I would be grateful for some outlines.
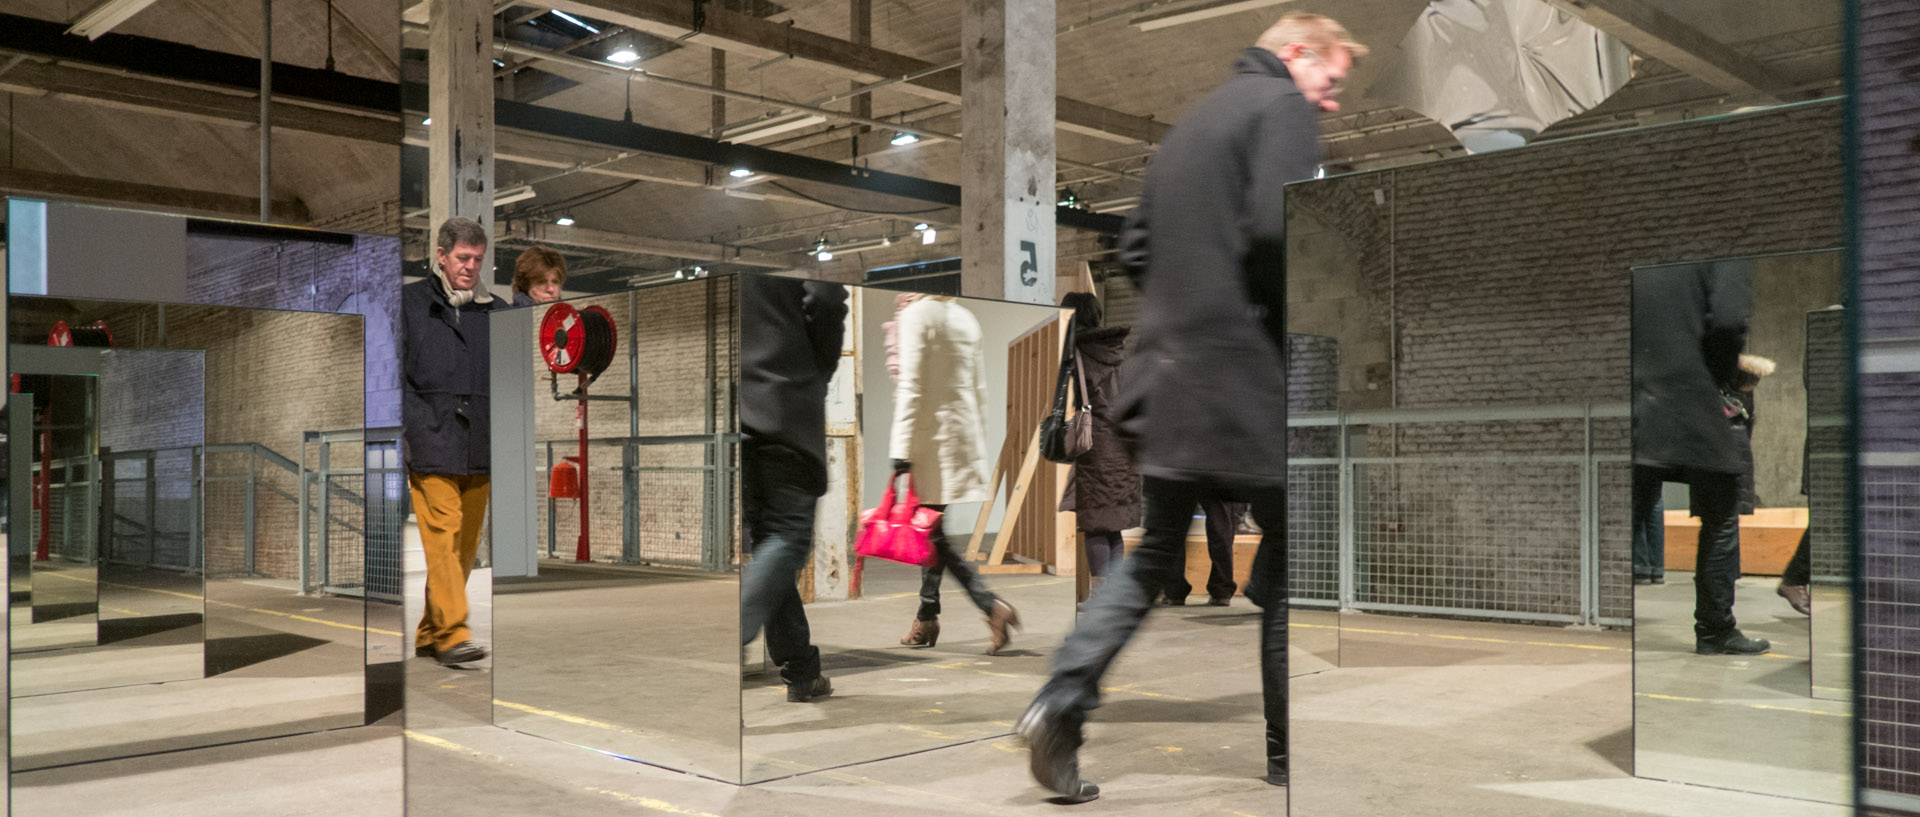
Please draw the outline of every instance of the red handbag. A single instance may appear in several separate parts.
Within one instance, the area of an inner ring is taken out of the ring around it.
[[[913,479],[909,472],[904,500],[896,503],[895,487],[898,479],[890,479],[879,506],[862,511],[855,551],[858,556],[880,558],[911,565],[926,566],[935,562],[930,533],[940,524],[942,512],[920,506],[913,489]]]

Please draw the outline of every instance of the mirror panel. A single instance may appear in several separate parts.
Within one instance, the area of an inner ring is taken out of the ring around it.
[[[1819,252],[1646,267],[1633,269],[1633,430],[1636,542],[1648,543],[1634,561],[1634,772],[1641,776],[1836,803],[1849,803],[1851,714],[1842,683],[1813,677],[1814,667],[1838,663],[1843,674],[1847,655],[1844,487],[1830,484],[1842,473],[1846,384],[1839,381],[1838,312],[1826,311],[1842,297],[1839,252]],[[1813,586],[1828,586],[1809,616],[1789,603],[1794,587],[1806,588],[1809,559]]]
[[[101,618],[99,644],[40,663],[41,654],[15,655],[11,663],[12,772],[362,724],[366,721],[364,600],[317,582],[314,565],[325,557],[300,536],[312,526],[365,523],[362,511],[301,504],[302,483],[313,483],[298,458],[305,431],[359,427],[364,420],[362,319],[358,316],[23,296],[8,297],[9,365],[16,372],[47,371],[44,360],[83,360],[101,408],[87,421],[99,444],[85,517],[98,544]],[[42,344],[55,316],[74,326],[109,326],[112,349],[50,349]]]
[[[504,494],[510,476],[495,466],[492,722],[499,726],[732,783],[739,780],[741,648],[736,642],[739,607],[733,372],[737,341],[733,278],[718,277],[563,302],[573,310],[605,309],[617,334],[612,362],[587,388],[585,460],[581,462],[579,376],[553,373],[540,353],[541,323],[554,304],[491,313],[494,455],[498,464],[513,444],[535,478],[530,497]],[[534,527],[528,537],[502,535],[505,510],[530,505]],[[571,490],[554,491],[556,469],[571,487],[585,474],[584,502]],[[423,663],[419,672],[447,673]]]

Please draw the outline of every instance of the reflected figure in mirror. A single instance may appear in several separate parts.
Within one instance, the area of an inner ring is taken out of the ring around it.
[[[501,307],[478,274],[489,241],[483,228],[471,219],[451,218],[437,230],[434,275],[402,289],[403,355],[403,452],[427,570],[425,610],[416,630],[415,653],[449,666],[483,660],[488,650],[470,639],[466,587],[475,559],[489,499],[490,445],[488,311]]]
[[[1691,512],[1701,520],[1694,577],[1696,652],[1704,655],[1765,653],[1771,645],[1764,639],[1748,638],[1737,629],[1733,608],[1740,556],[1738,518],[1742,492],[1741,481],[1751,464],[1741,400],[1728,396],[1738,392],[1740,355],[1744,347],[1753,305],[1751,271],[1744,261],[1699,264],[1685,270],[1644,270],[1634,280],[1632,315],[1632,434],[1634,495],[1657,494],[1663,481],[1689,484]],[[1636,512],[1635,525],[1655,523]]]
[[[740,383],[742,495],[743,522],[751,553],[740,580],[741,644],[746,645],[764,630],[770,658],[779,666],[789,702],[803,703],[831,693],[832,684],[821,672],[820,651],[811,643],[809,623],[795,582],[811,556],[816,504],[827,488],[825,401],[829,384],[840,362],[849,292],[842,285],[749,273],[740,277],[742,338]]]
[[[1074,513],[1076,527],[1084,536],[1092,590],[1097,591],[1112,568],[1124,555],[1121,531],[1140,526],[1142,519],[1142,480],[1112,418],[1112,409],[1120,390],[1120,373],[1129,327],[1101,327],[1103,313],[1096,295],[1076,291],[1063,297],[1060,306],[1073,309],[1074,335],[1078,365],[1087,388],[1086,401],[1092,413],[1092,447],[1073,463],[1057,510]]]
[[[915,294],[895,316],[898,368],[889,451],[895,477],[910,475],[922,506],[942,512],[951,504],[984,502],[989,498],[985,414],[987,398],[982,331],[976,317],[952,297]],[[944,532],[945,515],[930,536],[936,562],[922,569],[921,603],[903,645],[931,647],[938,643],[942,573],[951,573],[986,619],[991,641],[986,654],[995,654],[1010,641],[1010,631],[1020,624],[1013,605],[993,594]]]
[[[567,266],[564,256],[549,247],[535,245],[522,252],[516,259],[512,284],[512,305],[516,307],[550,303],[557,301],[567,277]]]
[[[1100,681],[1117,655],[1137,631],[1185,544],[1194,509],[1208,499],[1247,501],[1264,533],[1252,567],[1248,597],[1261,607],[1260,653],[1269,783],[1287,784],[1286,526],[1287,420],[1285,184],[1314,177],[1320,158],[1318,115],[1339,108],[1335,99],[1354,59],[1367,51],[1338,22],[1321,15],[1289,12],[1244,50],[1227,81],[1192,106],[1164,143],[1148,170],[1140,204],[1121,236],[1121,260],[1142,296],[1139,343],[1128,360],[1123,395],[1113,415],[1133,445],[1146,487],[1145,535],[1139,546],[1088,602],[1076,628],[1055,654],[1051,677],[1015,727],[1031,749],[1030,771],[1038,782],[1072,802],[1097,797],[1098,787],[1080,777],[1077,757],[1087,713],[1100,704]]]

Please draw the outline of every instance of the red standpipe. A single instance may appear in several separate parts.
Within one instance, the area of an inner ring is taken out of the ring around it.
[[[577,409],[577,423],[579,442],[579,469],[578,473],[580,530],[575,562],[591,562],[589,542],[590,522],[589,492],[588,419],[587,378],[582,374],[578,391],[580,399]]]
[[[42,416],[43,427],[41,437],[41,470],[36,493],[36,497],[39,511],[39,539],[36,551],[35,561],[50,561],[51,474],[51,451],[53,439],[52,431],[51,396],[49,393],[47,406]]]

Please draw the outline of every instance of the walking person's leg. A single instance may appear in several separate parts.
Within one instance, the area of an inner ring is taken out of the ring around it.
[[[1288,624],[1289,620],[1286,533],[1286,495],[1282,490],[1274,494],[1257,498],[1250,507],[1256,522],[1262,529],[1262,537],[1252,565],[1246,590],[1248,598],[1261,608],[1261,629],[1260,650],[1263,708],[1266,726],[1267,781],[1273,785],[1288,786],[1289,733],[1288,728]]]
[[[1739,574],[1738,477],[1732,474],[1703,474],[1690,479],[1692,508],[1700,517],[1699,554],[1695,574],[1696,606],[1695,610],[1696,652],[1703,654],[1763,654],[1771,645],[1764,639],[1747,638],[1738,630],[1733,612],[1736,582]]]
[[[1206,517],[1205,525],[1210,566],[1207,588],[1209,595],[1209,605],[1226,606],[1238,588],[1233,578],[1234,540],[1240,518],[1248,506],[1242,503],[1213,499],[1202,502],[1202,507]]]
[[[1086,713],[1099,705],[1099,681],[1150,610],[1155,587],[1165,585],[1165,575],[1185,548],[1186,533],[1200,495],[1193,485],[1148,480],[1146,532],[1139,547],[1112,572],[1101,592],[1090,599],[1078,624],[1055,654],[1051,677],[1015,727],[1031,749],[1030,768],[1037,782],[1070,798],[1089,798],[1097,794],[1097,787],[1079,778],[1077,759]]]

